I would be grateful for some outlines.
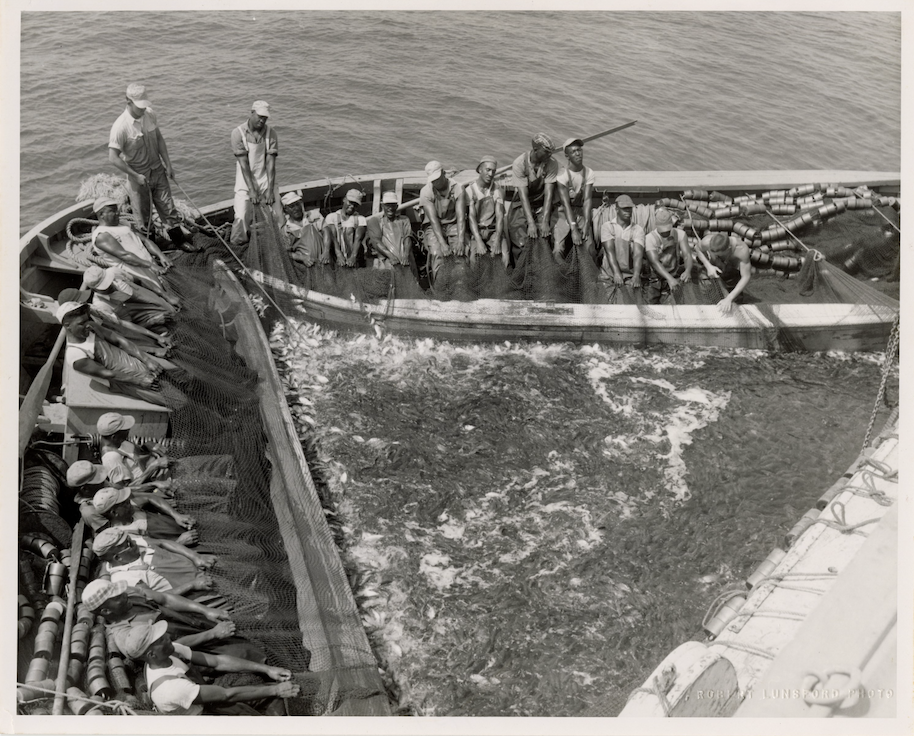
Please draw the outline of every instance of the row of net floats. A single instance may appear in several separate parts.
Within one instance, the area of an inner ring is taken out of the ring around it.
[[[65,639],[65,618],[68,595],[80,602],[83,588],[90,581],[94,557],[89,540],[81,548],[74,591],[68,585],[71,574],[71,553],[69,549],[61,549],[44,533],[28,533],[19,537],[20,549],[37,557],[46,566],[42,582],[38,583],[30,563],[20,558],[20,578],[22,585],[18,599],[18,637],[23,647],[31,637],[31,658],[23,683],[17,687],[17,703],[23,706],[53,698],[57,687],[62,659],[67,659],[66,678],[66,700],[71,713],[78,715],[102,713],[101,703],[120,693],[132,694],[134,689],[127,674],[123,658],[99,617],[80,603],[75,608],[75,621]],[[32,714],[46,714],[50,712],[43,704],[28,710]]]
[[[750,260],[754,267],[790,272],[800,271],[803,257],[782,253],[786,251],[796,252],[800,246],[790,237],[816,222],[822,223],[847,210],[870,210],[875,206],[892,206],[897,212],[900,202],[894,197],[876,195],[864,187],[853,189],[840,186],[812,183],[785,190],[772,190],[759,195],[744,195],[732,198],[719,192],[694,189],[685,191],[681,199],[661,198],[655,205],[690,213],[682,224],[703,233],[712,232],[732,233],[742,238],[751,248]],[[760,230],[733,218],[767,214],[775,215],[796,215],[789,220],[773,224]],[[690,245],[697,246],[697,239],[690,236]]]

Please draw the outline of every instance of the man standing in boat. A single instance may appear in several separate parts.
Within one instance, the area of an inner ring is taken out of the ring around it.
[[[234,209],[234,219],[231,236],[231,243],[236,246],[249,242],[253,213],[251,207],[265,203],[272,211],[277,227],[282,227],[284,220],[278,189],[276,174],[276,158],[278,154],[278,139],[276,133],[267,123],[270,114],[268,102],[257,100],[252,105],[251,112],[246,122],[231,131],[231,147],[236,160],[236,171]]]
[[[426,219],[424,234],[424,241],[428,254],[429,277],[433,283],[437,276],[444,258],[450,256],[462,256],[466,254],[465,226],[466,222],[466,202],[463,189],[457,182],[446,176],[442,164],[437,161],[430,161],[426,166],[427,182],[420,192],[419,199],[425,213]]]
[[[493,257],[501,255],[503,263],[507,268],[510,256],[504,223],[504,195],[501,188],[495,181],[495,173],[497,169],[497,162],[494,156],[483,156],[476,169],[479,176],[464,189],[468,207],[468,221],[474,244],[470,249],[470,261],[474,261],[476,256],[488,254]]]
[[[392,191],[387,191],[382,195],[381,204],[382,212],[367,218],[367,234],[369,242],[376,255],[373,267],[380,269],[391,269],[396,265],[408,266],[417,275],[415,260],[412,250],[412,227],[409,218],[398,213],[399,202],[396,193]]]
[[[128,86],[126,92],[127,107],[114,123],[110,131],[108,155],[110,163],[127,175],[127,187],[133,211],[140,221],[139,226],[145,234],[151,235],[148,228],[153,203],[167,231],[173,229],[179,221],[168,179],[174,179],[174,173],[165,142],[157,123],[157,118],[146,96],[145,86],[133,83]]]
[[[553,231],[554,244],[553,252],[557,259],[562,256],[566,248],[566,240],[570,234],[572,244],[576,247],[583,246],[596,263],[596,251],[592,229],[592,199],[595,176],[594,171],[583,164],[583,141],[578,138],[570,138],[562,145],[567,161],[566,168],[557,176],[556,181],[562,211],[559,215]]]
[[[600,235],[603,252],[603,259],[599,278],[605,281],[611,281],[617,286],[629,285],[635,289],[641,289],[645,239],[644,228],[633,221],[634,203],[628,195],[622,194],[615,199],[616,218],[603,224]]]
[[[655,229],[645,236],[645,253],[652,270],[645,292],[646,301],[650,304],[659,304],[662,298],[666,297],[677,289],[681,283],[688,283],[691,279],[693,261],[686,234],[683,230],[674,227],[671,214],[665,209],[658,208],[654,217]]]
[[[552,229],[551,216],[554,200],[554,187],[559,171],[557,162],[552,158],[554,147],[551,139],[545,133],[537,133],[532,140],[532,148],[515,159],[512,165],[512,173],[516,189],[516,198],[509,211],[507,218],[507,228],[511,242],[513,260],[516,263],[529,238],[548,238]]]
[[[704,237],[696,249],[696,256],[701,262],[713,283],[714,274],[728,293],[716,304],[724,313],[728,313],[734,303],[742,305],[744,298],[744,291],[751,278],[750,248],[741,238],[723,233],[713,233]]]
[[[321,264],[329,264],[333,253],[338,266],[357,267],[366,230],[366,218],[358,212],[364,197],[363,192],[358,189],[349,189],[345,194],[341,208],[326,217],[323,228],[323,251],[321,257]]]

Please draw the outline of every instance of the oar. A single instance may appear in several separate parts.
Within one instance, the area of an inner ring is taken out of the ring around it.
[[[591,141],[595,140],[620,131],[635,125],[639,121],[635,120],[630,122],[581,139],[582,143],[586,144]],[[494,176],[498,176],[506,172],[511,168],[513,164],[509,164],[497,169]]]
[[[635,120],[622,125],[598,133],[581,139],[584,144],[592,141],[620,131],[635,125],[639,121]],[[403,203],[398,206],[398,211],[401,211],[409,207],[417,205],[420,199],[416,198],[407,202]],[[510,170],[513,164],[508,164],[497,169],[495,173],[496,177],[501,175]]]

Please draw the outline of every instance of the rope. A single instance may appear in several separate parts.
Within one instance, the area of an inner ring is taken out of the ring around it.
[[[901,235],[900,229],[875,206],[872,209],[879,215],[893,228]]]
[[[292,322],[268,293],[265,287],[261,285],[219,232],[206,217],[177,180],[175,179],[175,183],[186,197],[193,207],[200,211],[202,218],[211,229],[231,255],[238,263],[248,277],[262,292],[265,297],[281,316],[287,325],[300,334],[299,327]],[[259,207],[253,206],[253,212],[256,218]]]
[[[70,699],[92,703],[96,706],[100,706],[109,707],[125,715],[138,715],[126,702],[117,700],[109,700],[107,701],[99,700],[87,695],[81,695]],[[57,697],[67,697],[67,693],[52,689],[38,687],[33,684],[16,682],[17,687],[24,687],[35,691],[44,692]],[[19,704],[38,702],[48,698],[41,698],[27,701],[23,701]]]
[[[818,251],[815,251],[807,246],[787,228],[784,228],[788,235],[792,238],[807,252],[811,252],[818,253]],[[765,211],[767,215],[777,224],[780,226],[783,225],[770,211],[766,206]]]
[[[83,224],[95,227],[100,223],[96,220],[84,218],[73,218],[67,223],[66,230],[67,235],[70,240],[77,243],[86,243],[90,241],[92,237],[91,232],[85,235],[77,235],[72,232],[72,227],[76,224]]]
[[[671,711],[672,707],[669,702],[665,694],[660,687],[659,677],[654,677],[652,687],[639,687],[632,691],[628,697],[626,702],[630,701],[635,694],[642,692],[656,696],[662,706],[664,713],[664,717],[671,717]]]
[[[894,363],[898,350],[898,346],[900,330],[900,310],[895,316],[887,347],[885,353],[881,381],[867,428],[863,444],[864,449],[868,446],[878,410],[879,405],[885,394],[885,390],[891,368]]]

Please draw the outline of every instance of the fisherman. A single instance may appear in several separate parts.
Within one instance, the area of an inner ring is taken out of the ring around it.
[[[554,201],[554,187],[559,171],[558,163],[552,158],[555,148],[550,138],[545,133],[537,133],[532,140],[532,148],[515,159],[512,165],[512,173],[516,189],[515,199],[508,213],[507,220],[507,228],[511,242],[512,258],[515,263],[527,244],[527,240],[539,237],[548,238],[552,230],[552,216]]]
[[[286,669],[227,655],[216,655],[195,651],[185,645],[171,640],[166,622],[162,621],[154,624],[143,623],[122,629],[115,634],[115,642],[122,653],[131,658],[146,663],[144,671],[150,698],[159,712],[187,716],[206,714],[215,715],[260,715],[260,711],[247,704],[268,699],[295,697],[299,691],[299,686],[291,681],[292,673]],[[216,684],[206,684],[196,671],[194,666],[207,668],[226,673],[255,672],[277,682],[270,684],[223,687]],[[260,707],[268,714],[281,714],[284,710],[280,701],[272,701]]]
[[[615,206],[613,202],[612,193],[608,190],[604,190],[601,195],[601,204],[598,208],[594,210],[592,218],[592,230],[597,241],[599,241],[603,225],[615,218]],[[602,247],[600,247],[601,258],[602,256]]]
[[[362,205],[364,195],[361,190],[353,188],[346,192],[340,209],[326,216],[323,227],[323,251],[321,255],[321,264],[329,264],[333,253],[338,266],[356,267],[360,260],[364,260],[364,242],[367,223],[366,218],[357,211]]]
[[[751,278],[752,269],[750,261],[750,249],[742,239],[736,236],[729,236],[724,233],[712,233],[703,238],[696,249],[696,256],[707,271],[702,276],[703,282],[718,276],[727,294],[717,304],[723,313],[729,313],[733,304],[742,304],[744,300],[744,291]]]
[[[91,321],[89,314],[89,305],[76,302],[66,302],[57,309],[55,315],[67,331],[67,360],[72,362],[73,369],[88,375],[106,380],[111,391],[161,405],[166,405],[165,397],[159,391],[158,377],[163,368],[161,360],[142,351],[130,341],[109,328]],[[169,400],[178,403],[186,402],[186,397],[176,391],[169,391]]]
[[[267,123],[270,113],[269,104],[261,99],[252,104],[251,112],[245,123],[233,129],[231,135],[231,147],[236,160],[234,219],[231,235],[231,243],[236,246],[249,242],[253,213],[249,203],[257,207],[262,202],[271,208],[277,227],[282,227],[284,220],[276,175],[276,158],[278,154],[278,139],[276,133]]]
[[[96,424],[96,430],[99,436],[99,454],[103,465],[107,470],[110,476],[115,475],[119,477],[126,473],[130,478],[131,486],[144,484],[155,479],[167,478],[171,460],[163,453],[154,451],[141,453],[135,444],[129,440],[129,432],[135,425],[135,417],[115,412],[106,412],[99,417]]]
[[[116,266],[105,268],[90,266],[83,274],[83,287],[92,289],[92,306],[141,326],[162,325],[177,313],[182,301],[175,295],[170,294],[160,287],[148,288],[140,283],[138,279],[129,272]]]
[[[140,535],[129,534],[121,527],[109,527],[98,532],[92,542],[92,550],[103,564],[100,575],[107,577],[113,582],[125,581],[129,586],[144,585],[154,590],[190,597],[195,594],[212,590],[214,586],[214,579],[207,571],[215,565],[216,559],[213,555],[198,554],[184,546],[171,541],[147,539]]]
[[[235,626],[226,610],[207,606],[172,592],[160,591],[142,585],[128,586],[124,581],[114,582],[99,578],[89,582],[82,591],[81,601],[86,608],[102,618],[107,630],[116,636],[119,632],[141,624],[150,624],[163,620],[166,624],[171,635],[181,637],[177,641],[187,646],[257,656],[256,648],[234,636]]]
[[[497,161],[494,156],[488,155],[482,157],[476,168],[478,177],[465,188],[468,210],[468,220],[474,243],[470,251],[471,262],[475,260],[475,256],[488,254],[493,257],[501,255],[504,266],[507,267],[510,259],[510,249],[508,245],[505,223],[504,193],[494,180],[497,167]]]
[[[109,311],[105,305],[97,306],[89,303],[89,313],[91,321],[107,326],[133,342],[141,351],[160,357],[165,357],[173,345],[171,337],[166,334],[160,334],[126,319],[122,319],[113,312]],[[93,292],[89,289],[80,289],[68,288],[61,291],[57,297],[57,303],[74,302],[82,304],[88,304]],[[163,326],[158,326],[159,330],[164,330]]]
[[[282,195],[281,201],[286,220],[283,229],[289,239],[289,253],[291,259],[308,267],[313,266],[319,258],[322,245],[322,237],[318,227],[305,217],[301,196],[298,192],[292,191]]]
[[[673,226],[673,217],[667,209],[657,209],[654,218],[655,228],[645,236],[645,253],[652,270],[645,292],[646,303],[659,304],[662,298],[668,297],[682,283],[688,283],[691,279],[693,261],[686,234],[683,230]]]
[[[566,240],[570,234],[572,244],[577,247],[582,246],[596,263],[596,250],[592,228],[592,197],[595,178],[594,172],[583,163],[583,141],[579,138],[570,138],[562,146],[568,163],[556,178],[557,187],[561,209],[553,231],[554,244],[553,249],[554,256],[559,260],[566,250]]]
[[[600,236],[603,253],[600,279],[607,281],[612,280],[616,286],[629,285],[637,290],[641,288],[645,238],[644,227],[633,222],[632,216],[634,204],[629,195],[621,194],[615,200],[616,218],[603,224]]]
[[[441,163],[433,160],[425,166],[427,182],[420,191],[419,197],[426,219],[424,229],[423,244],[428,254],[429,279],[434,283],[445,257],[466,255],[465,227],[466,223],[466,202],[463,189],[457,182],[447,176]]]
[[[163,288],[159,276],[172,266],[172,261],[166,257],[154,242],[148,238],[135,232],[127,225],[120,224],[118,208],[118,203],[113,199],[106,197],[98,197],[92,205],[100,223],[92,231],[91,249],[94,256],[107,267],[118,265],[138,277],[144,285],[153,290]]]
[[[179,513],[167,502],[150,494],[138,494],[135,498],[129,487],[119,488],[106,487],[98,491],[93,498],[93,504],[97,512],[107,520],[109,527],[120,527],[126,532],[161,540],[172,540],[182,545],[196,545],[199,540],[199,533],[193,528],[197,523],[193,517]],[[147,513],[146,509],[150,509],[152,513]]]
[[[366,226],[368,240],[376,255],[372,267],[378,269],[391,269],[396,265],[407,266],[417,275],[417,269],[412,248],[413,235],[411,222],[408,217],[399,214],[399,199],[394,191],[385,191],[381,198],[381,212],[368,218]]]
[[[87,460],[75,461],[68,469],[66,477],[67,485],[74,490],[74,500],[78,507],[82,520],[95,532],[105,527],[108,523],[107,519],[96,510],[92,501],[96,492],[107,485],[124,485],[130,478],[124,473],[116,474],[114,480],[110,479],[107,471],[103,466],[94,464]]]
[[[150,222],[151,208],[150,203],[154,205],[166,229],[173,232],[180,220],[172,195],[168,179],[174,179],[174,172],[165,142],[158,124],[156,115],[146,97],[146,91],[144,85],[133,83],[127,87],[126,94],[127,107],[112,126],[109,137],[108,159],[111,164],[127,175],[127,188],[134,214],[139,218],[139,227],[145,235],[151,236],[148,226]]]

